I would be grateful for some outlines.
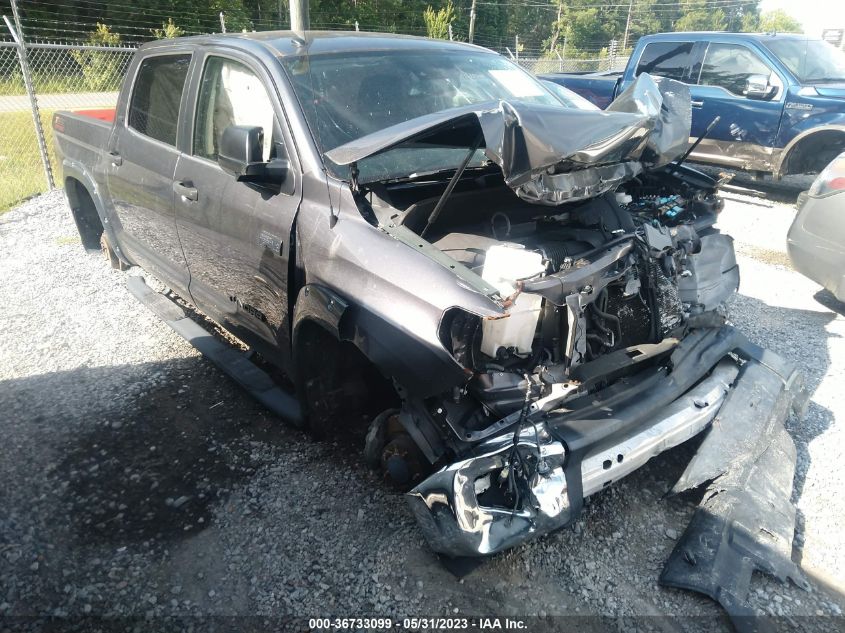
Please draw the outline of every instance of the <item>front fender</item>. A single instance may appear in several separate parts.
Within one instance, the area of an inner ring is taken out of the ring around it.
[[[296,343],[306,323],[315,323],[341,341],[340,328],[340,321],[350,304],[336,293],[326,287],[316,284],[307,284],[301,288],[297,296],[295,305],[292,325],[294,350],[296,347]]]
[[[464,371],[443,348],[438,349],[363,305],[355,305],[330,288],[317,284],[308,284],[300,290],[294,311],[293,326],[293,349],[298,350],[306,324],[316,324],[340,341],[352,343],[385,376],[393,379],[415,396],[426,397],[438,394],[464,382],[466,378]]]
[[[841,133],[845,138],[845,115],[843,115],[840,122],[817,126],[812,127],[799,133],[787,144],[781,152],[778,162],[774,171],[775,178],[779,178],[783,176],[791,154],[800,144],[815,135],[824,132],[836,132]]]
[[[803,96],[794,90],[790,90],[786,96],[781,124],[778,136],[777,146],[782,147],[779,158],[774,171],[776,177],[782,176],[790,154],[800,143],[815,133],[829,131],[836,131],[845,133],[845,99],[819,96]]]

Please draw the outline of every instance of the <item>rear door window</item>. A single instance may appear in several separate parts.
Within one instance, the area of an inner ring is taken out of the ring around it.
[[[711,43],[708,48],[703,61],[699,82],[700,85],[719,86],[733,94],[742,96],[745,90],[748,77],[752,75],[763,75],[769,78],[772,74],[772,70],[758,55],[743,45],[720,43]]]
[[[655,42],[647,44],[640,58],[636,71],[637,76],[643,72],[680,81],[687,81],[688,73],[692,60],[693,42]]]
[[[144,135],[175,147],[181,99],[191,59],[189,54],[169,55],[151,57],[143,60],[136,76],[129,109],[128,122],[129,127]]]

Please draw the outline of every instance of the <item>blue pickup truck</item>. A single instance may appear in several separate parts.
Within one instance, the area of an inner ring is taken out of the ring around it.
[[[828,43],[801,35],[697,32],[655,34],[640,39],[624,72],[596,74],[548,74],[541,78],[565,86],[603,109],[643,72],[682,81],[690,86],[692,105],[691,141],[704,133],[717,116],[718,121],[691,154],[691,160],[781,177],[786,175],[818,173],[845,148],[845,54]]]

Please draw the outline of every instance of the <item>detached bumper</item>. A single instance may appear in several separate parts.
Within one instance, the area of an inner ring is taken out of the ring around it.
[[[801,409],[806,401],[801,375],[782,359],[748,342],[738,331],[727,327],[692,332],[678,345],[671,357],[672,372],[659,368],[649,370],[594,395],[570,411],[556,412],[525,424],[518,442],[520,451],[535,455],[541,466],[519,485],[521,503],[516,507],[490,502],[491,473],[500,478],[513,446],[513,428],[476,446],[471,455],[440,470],[419,484],[406,497],[432,549],[450,556],[476,556],[492,554],[569,524],[579,516],[585,498],[642,466],[652,457],[703,432],[718,415],[720,425],[734,429],[734,436],[743,437],[748,404],[730,396],[738,391],[754,390],[760,372],[776,375],[779,394],[767,388],[760,399],[767,416],[781,429],[790,408]],[[708,458],[706,476],[719,475],[735,456],[728,450],[723,464]],[[686,487],[704,482],[685,481]]]

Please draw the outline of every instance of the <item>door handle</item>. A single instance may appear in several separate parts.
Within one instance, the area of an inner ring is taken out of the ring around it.
[[[115,166],[121,166],[123,162],[121,155],[115,151],[108,152],[111,162]]]
[[[703,101],[697,101],[693,100],[692,102],[691,100],[691,106],[694,108],[699,108],[703,107],[704,103]]]
[[[183,182],[173,182],[173,191],[187,201],[198,201],[198,189]]]

